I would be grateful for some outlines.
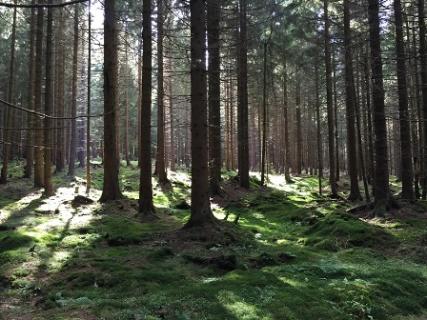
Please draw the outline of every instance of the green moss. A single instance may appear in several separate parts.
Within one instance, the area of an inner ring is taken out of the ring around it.
[[[190,245],[174,234],[188,218],[189,210],[175,209],[177,202],[189,200],[189,178],[186,172],[170,173],[171,186],[161,188],[155,184],[154,198],[160,220],[143,224],[137,214],[136,200],[138,193],[139,170],[134,165],[121,167],[121,185],[129,199],[95,206],[97,211],[82,225],[73,223],[89,213],[77,211],[71,220],[55,215],[36,216],[33,211],[41,204],[38,198],[25,207],[16,203],[27,191],[12,200],[0,197],[0,207],[4,201],[10,215],[0,234],[0,264],[4,282],[7,286],[7,296],[16,299],[37,300],[31,311],[34,319],[236,319],[392,319],[397,316],[421,315],[427,310],[427,269],[422,259],[427,221],[421,218],[362,221],[342,213],[348,207],[345,202],[318,201],[316,177],[295,178],[295,184],[286,184],[277,177],[272,175],[268,188],[259,188],[257,175],[251,177],[251,190],[243,199],[215,209],[218,217],[227,212],[230,221],[239,216],[239,224],[227,227],[227,241],[195,242]],[[223,270],[206,263],[189,263],[185,256],[203,257],[205,262],[214,257],[235,257],[236,262],[230,270]],[[94,169],[92,175],[94,190],[102,186],[102,169]],[[54,183],[69,187],[71,179],[56,174]],[[234,181],[235,172],[223,172],[224,179]],[[77,174],[84,180],[84,171],[78,168]],[[31,190],[30,180],[24,190]]]
[[[398,241],[388,232],[376,226],[367,223],[347,215],[329,215],[318,222],[307,230],[306,234],[312,238],[306,243],[318,246],[327,239],[329,239],[329,243],[334,240],[336,245],[342,248],[347,248],[352,246],[363,247],[376,248],[380,249],[385,248],[394,248],[398,245]]]

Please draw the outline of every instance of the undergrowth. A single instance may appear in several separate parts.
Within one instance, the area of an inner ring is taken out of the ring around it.
[[[76,192],[84,193],[84,180],[67,178],[59,173],[55,177],[55,183],[62,186],[55,197],[43,200],[39,191],[32,189],[30,180],[17,179],[22,168],[17,164],[10,184],[0,188],[0,319],[258,319],[421,319],[427,308],[427,231],[427,217],[421,214],[410,219],[389,217],[381,220],[362,220],[345,213],[350,206],[342,201],[326,201],[317,194],[316,178],[295,178],[295,184],[286,184],[279,176],[271,176],[269,188],[259,188],[257,176],[251,178],[252,191],[234,201],[214,203],[213,208],[217,218],[222,220],[229,237],[207,242],[183,240],[177,232],[189,217],[189,178],[186,172],[170,172],[171,185],[166,187],[156,186],[154,193],[155,204],[160,219],[151,223],[141,223],[137,215],[138,173],[136,166],[121,168],[121,184],[127,199],[103,205],[96,203],[75,208],[69,204]],[[102,170],[94,169],[93,176],[94,190],[90,198],[99,198],[102,181]],[[234,172],[224,172],[224,191],[233,190]],[[238,215],[238,225],[233,223]],[[82,178],[83,171],[77,171]]]

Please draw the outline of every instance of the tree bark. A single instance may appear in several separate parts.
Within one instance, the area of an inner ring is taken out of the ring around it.
[[[65,94],[64,81],[65,66],[64,43],[64,32],[65,24],[63,8],[59,8],[59,25],[57,34],[56,47],[56,59],[57,63],[56,68],[56,95],[55,97],[56,113],[58,117],[64,117],[65,113],[64,92]],[[57,134],[57,145],[55,159],[55,172],[63,172],[65,165],[65,150],[66,146],[65,139],[65,129],[64,129],[66,121],[62,120],[57,120],[56,123],[59,128],[56,130]]]
[[[238,68],[238,165],[240,186],[244,188],[249,188],[249,150],[248,127],[248,100],[247,77],[247,17],[247,5],[246,0],[239,0],[239,18],[240,30],[239,35]]]
[[[145,217],[151,217],[155,213],[152,197],[152,173],[151,150],[151,115],[152,93],[152,25],[151,21],[152,5],[151,0],[143,0],[143,67],[142,80],[143,84],[142,89],[141,129],[141,167],[140,178],[139,201],[139,212]]]
[[[385,210],[389,209],[391,202],[389,186],[388,158],[387,149],[387,132],[385,115],[384,91],[380,36],[379,5],[379,0],[368,0],[368,12],[370,43],[370,50],[372,77],[373,116],[374,129],[375,133],[375,176],[374,180],[375,212],[376,215],[383,215]]]
[[[287,183],[293,182],[290,175],[290,157],[291,151],[290,153],[289,132],[289,121],[288,112],[289,108],[288,103],[288,85],[287,64],[287,60],[285,55],[283,62],[283,82],[284,116],[284,133],[285,155],[285,179]]]
[[[263,46],[264,49],[263,53],[264,57],[263,58],[263,85],[262,108],[262,129],[261,133],[262,137],[261,146],[262,146],[261,151],[261,186],[265,186],[266,157],[267,159],[267,120],[268,122],[267,115],[267,50],[268,44],[265,40]]]
[[[79,21],[78,5],[74,7],[74,29],[73,50],[72,73],[72,93],[71,110],[70,131],[71,129],[70,136],[71,136],[70,143],[69,159],[68,168],[68,176],[74,176],[75,172],[76,147],[77,143],[77,130],[76,126],[77,122],[76,120],[77,112],[77,80],[78,58],[79,27],[78,25]]]
[[[12,135],[11,128],[13,127],[14,119],[14,110],[10,107],[6,107],[5,111],[4,133],[4,137],[3,164],[0,175],[0,184],[5,184],[8,180],[8,168],[11,155],[11,147],[12,143],[11,139]],[[14,104],[15,98],[14,99],[15,81],[15,57],[16,35],[16,31],[17,11],[16,6],[13,11],[12,33],[11,38],[10,56],[9,67],[8,87],[7,98],[8,102]],[[16,0],[14,0],[14,4],[16,4]]]
[[[88,5],[88,54],[87,77],[87,113],[86,144],[86,193],[90,195],[91,183],[91,132],[91,72],[91,59],[92,55],[91,50],[92,46],[91,45],[92,28],[91,13],[91,1],[89,0]]]
[[[355,126],[356,119],[355,115],[356,103],[356,97],[354,79],[352,48],[352,44],[351,40],[352,36],[350,25],[351,19],[350,15],[349,0],[344,0],[343,4],[344,8],[344,35],[345,57],[345,76],[346,100],[347,148],[347,152],[350,183],[350,193],[348,197],[350,201],[360,200],[361,196],[358,181],[357,154],[357,148]]]
[[[191,130],[191,137],[192,141],[191,148],[192,163],[191,174],[192,178],[191,195],[191,214],[190,219],[185,227],[202,227],[214,223],[215,219],[210,208],[209,187],[208,150],[206,146],[208,142],[207,113],[207,83],[205,65],[206,67],[206,50],[205,46],[206,40],[206,0],[190,0],[191,22]]]
[[[164,91],[164,72],[163,49],[163,43],[164,33],[163,26],[164,22],[163,7],[163,0],[157,0],[157,60],[158,64],[157,83],[158,86],[157,91],[157,139],[156,166],[155,171],[160,184],[166,184],[168,181],[165,162],[165,124]]]
[[[50,115],[54,114],[53,113],[53,72],[53,15],[52,8],[48,8],[47,20],[46,43],[46,50],[45,73],[46,77],[45,92],[45,114]],[[52,152],[53,148],[52,125],[52,121],[49,117],[45,117],[44,122],[44,196],[49,197],[53,195],[52,174]],[[49,0],[48,3],[52,4],[54,0]]]
[[[400,132],[400,149],[401,157],[400,162],[402,178],[402,198],[408,200],[414,200],[413,177],[412,155],[410,127],[408,104],[408,99],[406,65],[405,46],[404,42],[402,9],[400,0],[394,0],[395,25],[396,27],[396,45],[397,67],[398,88],[399,104]]]
[[[42,69],[43,63],[43,31],[44,9],[40,7],[37,10],[36,44],[35,74],[35,98],[34,107],[35,111],[42,112],[42,89],[43,73]],[[35,135],[35,151],[34,155],[35,159],[34,168],[34,187],[43,187],[44,172],[43,143],[42,120],[36,116],[35,123],[36,130]]]
[[[220,91],[220,41],[219,37],[220,19],[220,2],[216,0],[207,0],[207,24],[208,46],[209,64],[208,62],[209,85],[209,152],[210,174],[210,188],[212,194],[219,194],[220,190],[222,160],[221,153],[221,136]]]
[[[35,74],[35,36],[36,30],[35,26],[36,22],[36,8],[31,8],[30,29],[29,35],[30,41],[30,48],[28,60],[29,60],[28,97],[27,103],[29,108],[33,110],[34,108]],[[25,151],[26,163],[24,169],[24,177],[27,178],[31,177],[33,173],[34,151],[33,146],[33,132],[27,129],[26,136],[26,146]],[[27,113],[27,125],[29,128],[34,127],[33,116]],[[35,4],[35,0],[32,0],[32,4]]]
[[[328,121],[329,163],[329,179],[331,190],[331,196],[334,197],[338,196],[335,167],[336,163],[336,153],[334,139],[334,119],[333,106],[332,83],[332,79],[331,75],[332,73],[331,58],[330,39],[329,28],[330,24],[328,10],[328,0],[323,0],[324,8],[324,19],[325,29],[324,33],[325,51],[326,84],[327,100],[327,117]]]
[[[421,71],[421,80],[422,102],[422,108],[423,118],[426,119],[427,115],[427,59],[426,36],[425,11],[424,0],[418,0],[419,36],[419,51]],[[425,124],[424,126],[423,136],[424,140],[423,153],[424,156],[422,160],[423,162],[423,171],[422,186],[423,184],[422,198],[426,200],[427,190],[427,137],[427,130]]]
[[[117,31],[116,0],[105,0],[104,41],[104,160],[104,172],[103,191],[100,200],[102,202],[119,199],[122,197],[119,185],[119,160],[117,146],[117,132],[119,116],[117,109],[118,101],[118,59],[117,55],[118,47]]]

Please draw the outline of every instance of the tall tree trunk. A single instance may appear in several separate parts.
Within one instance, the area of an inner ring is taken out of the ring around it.
[[[340,158],[341,154],[339,149],[340,143],[338,128],[338,98],[337,83],[336,68],[337,70],[335,55],[335,50],[332,50],[332,66],[333,88],[333,100],[334,134],[334,138],[336,157],[335,161],[335,165],[336,173],[335,178],[337,182],[340,181],[340,162],[341,164]]]
[[[207,225],[212,224],[215,220],[210,207],[209,188],[208,151],[206,147],[208,142],[207,115],[207,83],[205,65],[206,67],[206,52],[205,48],[206,38],[206,0],[190,0],[191,22],[191,127],[191,136],[192,142],[191,147],[192,165],[191,174],[192,178],[191,195],[191,214],[190,219],[185,227],[201,227]]]
[[[356,97],[354,79],[352,49],[353,51],[351,40],[352,35],[350,25],[351,19],[350,15],[349,0],[344,0],[343,4],[344,8],[344,35],[345,57],[345,73],[346,95],[346,113],[347,125],[347,152],[350,183],[350,193],[348,197],[350,201],[360,200],[361,198],[358,181],[357,156],[357,149],[355,127],[355,113]]]
[[[41,6],[37,10],[36,44],[35,74],[35,88],[34,107],[35,111],[42,112],[42,99],[43,73],[42,69],[43,63],[43,32],[44,10]],[[35,136],[35,151],[34,158],[35,156],[34,171],[34,187],[43,187],[44,170],[43,149],[42,147],[43,143],[42,120],[35,116],[35,125],[36,129]]]
[[[70,143],[68,175],[73,177],[75,173],[76,145],[77,145],[77,130],[76,126],[77,122],[76,118],[77,114],[77,82],[78,56],[79,28],[78,24],[79,20],[78,6],[74,6],[74,29],[73,50],[72,73],[72,90],[71,113],[71,119],[70,123],[71,131],[71,136]]]
[[[403,23],[401,1],[399,0],[394,0],[395,23],[396,29],[396,45],[397,67],[398,88],[399,102],[400,134],[401,167],[402,179],[402,199],[414,200],[413,179],[412,152],[411,143],[410,126],[408,106],[408,100],[405,50],[404,46]]]
[[[368,0],[368,10],[371,57],[372,83],[373,111],[373,117],[375,136],[375,177],[374,184],[375,206],[375,214],[379,215],[383,215],[384,211],[388,209],[391,203],[389,184],[388,159],[387,150],[387,132],[385,115],[384,91],[380,36],[379,7],[379,0]]]
[[[91,14],[91,0],[89,0],[88,5],[88,54],[87,77],[87,117],[86,140],[86,193],[90,195],[91,183],[91,162],[90,164],[91,158],[91,54],[92,56],[91,50],[92,46],[91,45],[92,27]]]
[[[296,118],[296,148],[297,146],[296,159],[297,163],[296,164],[296,171],[297,175],[301,175],[302,173],[302,130],[301,107],[301,88],[300,79],[297,79],[296,88],[295,98],[296,98],[295,112]]]
[[[331,75],[332,73],[331,58],[330,39],[329,28],[330,24],[328,10],[328,0],[323,0],[324,8],[324,17],[325,29],[324,33],[325,51],[326,84],[327,100],[327,111],[328,125],[329,157],[329,180],[331,189],[331,193],[332,197],[337,197],[338,193],[335,168],[336,162],[336,153],[334,139],[334,121],[333,106],[332,83],[332,79]]]
[[[418,6],[419,28],[419,51],[421,71],[421,75],[422,107],[423,118],[426,119],[427,117],[427,59],[426,36],[426,32],[424,0],[418,0]],[[422,160],[423,162],[423,179],[422,183],[423,187],[422,198],[426,200],[427,190],[427,131],[424,120],[423,143],[424,150],[423,154],[424,156]]]
[[[45,73],[46,77],[45,92],[45,114],[49,116],[53,114],[53,98],[54,96],[53,83],[53,15],[52,8],[48,8],[47,20],[46,43],[46,50]],[[48,197],[53,195],[52,174],[52,152],[53,148],[52,129],[52,119],[46,116],[44,119],[44,195]],[[49,0],[48,3],[52,4],[54,0]]]
[[[35,26],[36,22],[36,8],[31,8],[30,29],[29,35],[30,41],[29,62],[28,95],[28,107],[33,110],[34,108],[35,75],[35,34],[36,30]],[[30,178],[33,173],[34,151],[33,146],[33,133],[31,130],[27,130],[26,135],[26,145],[25,152],[26,162],[24,170],[24,178]],[[34,126],[33,121],[33,115],[27,113],[27,123],[28,129]],[[36,4],[36,0],[32,0],[32,5]]]
[[[268,45],[267,41],[264,41],[263,62],[263,85],[262,108],[262,132],[261,130],[262,139],[261,146],[262,144],[261,153],[261,185],[264,186],[265,184],[266,159],[267,157],[267,99],[267,49]]]
[[[138,70],[137,72],[138,80],[138,88],[137,109],[137,130],[138,152],[138,167],[140,167],[141,149],[141,117],[142,97],[142,32],[140,36],[141,38],[141,39],[138,46],[138,62],[137,66]]]
[[[151,150],[151,115],[152,93],[152,25],[151,21],[152,5],[151,0],[143,0],[143,66],[142,81],[143,85],[142,90],[141,128],[141,168],[140,177],[139,200],[139,212],[146,218],[154,215],[154,208],[152,196],[152,173]]]
[[[11,130],[13,126],[14,122],[14,110],[10,107],[6,106],[4,132],[4,137],[3,164],[1,171],[0,178],[0,184],[7,183],[8,177],[8,168],[11,155],[11,148],[12,142],[11,140],[12,134]],[[16,31],[17,11],[16,6],[13,11],[12,33],[11,38],[10,56],[9,67],[8,87],[7,98],[8,102],[14,104],[15,102],[14,94],[15,86],[15,61]],[[16,0],[14,0],[14,4],[16,4]]]
[[[118,102],[118,58],[117,54],[118,50],[116,4],[116,0],[105,0],[104,41],[104,160],[104,174],[103,189],[100,201],[104,202],[121,198],[122,196],[119,185],[119,160],[117,146],[117,135],[119,115],[117,108]]]
[[[240,30],[239,34],[238,79],[238,164],[240,185],[244,188],[249,188],[249,156],[248,121],[248,101],[247,78],[247,17],[247,5],[246,0],[239,0],[239,18]],[[232,87],[230,91],[234,91]]]
[[[284,133],[285,155],[285,179],[287,183],[291,183],[292,181],[290,174],[290,159],[291,151],[290,153],[289,132],[289,118],[288,114],[289,109],[288,102],[288,85],[287,64],[287,60],[285,55],[283,62],[283,82],[284,116]]]
[[[315,66],[315,79],[316,101],[316,111],[317,133],[317,150],[318,172],[318,179],[319,195],[322,195],[322,189],[323,169],[323,152],[322,147],[321,126],[320,111],[320,107],[321,101],[320,103],[319,76],[319,68],[320,60]]]
[[[125,73],[124,77],[125,103],[125,116],[124,149],[124,154],[127,167],[128,166],[130,166],[129,147],[129,88],[128,90],[129,82],[129,78],[128,49],[128,32],[127,27],[126,25],[125,36]]]
[[[158,87],[157,94],[157,139],[156,166],[155,170],[160,184],[164,184],[168,182],[165,161],[165,129],[164,86],[164,73],[163,50],[163,41],[164,35],[163,26],[164,22],[163,7],[163,0],[157,0],[157,58],[158,64],[157,83]]]
[[[207,0],[207,24],[208,46],[208,53],[209,59],[208,68],[209,80],[209,152],[210,174],[210,188],[212,194],[217,194],[220,192],[221,170],[222,163],[221,150],[221,130],[220,97],[220,41],[219,37],[220,19],[220,2],[216,0]]]
[[[65,91],[64,82],[65,64],[64,41],[64,31],[65,27],[64,12],[64,8],[59,8],[59,25],[57,34],[56,47],[56,59],[57,63],[55,72],[57,76],[55,82],[56,80],[56,95],[55,97],[56,113],[58,117],[65,117],[65,110],[64,95]],[[55,160],[55,172],[63,172],[65,165],[65,149],[67,145],[65,142],[65,130],[64,128],[66,121],[62,120],[57,120],[56,123],[59,128],[56,130],[57,134],[57,142]]]

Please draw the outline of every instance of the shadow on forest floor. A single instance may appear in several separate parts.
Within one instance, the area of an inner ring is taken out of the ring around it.
[[[420,315],[427,310],[427,238],[425,218],[361,220],[346,214],[348,203],[319,201],[314,177],[295,178],[295,184],[286,185],[279,176],[270,176],[270,187],[258,189],[254,177],[252,192],[242,192],[229,178],[223,183],[228,200],[214,199],[213,209],[217,218],[232,221],[239,215],[239,223],[224,222],[225,238],[206,242],[185,240],[175,237],[175,232],[188,220],[189,208],[180,205],[189,202],[189,177],[181,172],[171,174],[171,185],[166,190],[156,186],[154,197],[160,219],[152,223],[141,223],[137,216],[137,169],[127,168],[122,170],[122,185],[128,198],[103,205],[96,203],[72,207],[71,199],[85,188],[76,188],[76,182],[56,176],[56,183],[61,185],[54,197],[42,200],[40,191],[30,189],[30,182],[14,181],[6,188],[15,188],[18,182],[23,192],[11,199],[0,196],[2,216],[0,224],[0,319],[283,319],[391,319],[396,316]],[[102,176],[98,170],[93,173],[95,186]],[[100,191],[95,190],[91,197],[97,200]]]

